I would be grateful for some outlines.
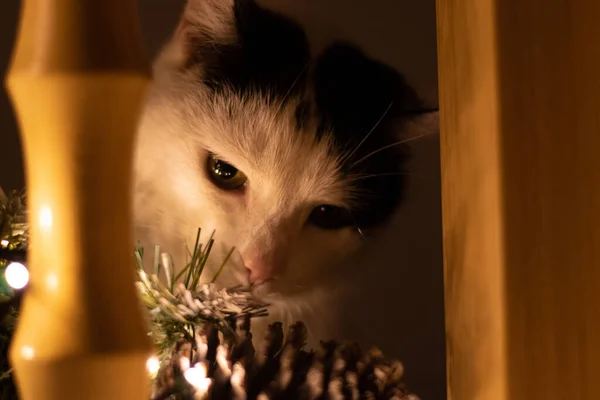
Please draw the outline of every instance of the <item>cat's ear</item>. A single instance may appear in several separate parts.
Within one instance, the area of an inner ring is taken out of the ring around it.
[[[177,26],[168,44],[163,51],[162,55],[158,61],[161,67],[168,70],[185,70],[190,65],[194,50],[201,43],[216,45],[220,46],[234,44],[237,40],[234,8],[235,0],[188,0],[182,12]]]
[[[287,92],[306,67],[309,59],[309,47],[304,31],[290,19],[261,7],[254,0],[188,0],[172,42],[179,67],[199,73],[204,82],[217,88],[225,83],[237,90],[245,91],[250,88],[258,88],[268,93]]]
[[[192,50],[191,45],[198,44],[193,42],[202,42],[208,45],[230,45],[235,43],[237,39],[235,8],[236,0],[188,0],[186,3],[173,39],[185,46],[188,52]]]

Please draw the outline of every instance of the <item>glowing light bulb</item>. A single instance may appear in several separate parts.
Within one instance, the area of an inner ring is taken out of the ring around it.
[[[195,386],[204,379],[205,379],[205,376],[199,368],[189,368],[189,369],[185,371],[184,375],[187,381],[191,384]]]
[[[211,379],[206,377],[207,375],[207,371],[206,367],[202,364],[196,364],[193,368],[189,368],[184,374],[185,379],[200,393],[198,394],[203,394],[207,392],[209,388],[211,383]]]
[[[151,376],[155,376],[158,372],[160,369],[160,362],[158,358],[156,357],[150,357],[147,361],[146,366],[148,371]]]
[[[51,208],[48,206],[42,206],[39,211],[39,221],[40,225],[42,228],[47,229],[51,228],[53,223],[53,216]]]
[[[24,288],[27,284],[29,280],[29,273],[26,267],[22,264],[17,262],[13,262],[6,267],[5,274],[5,278],[8,284],[14,289],[18,290]]]
[[[4,239],[5,240],[1,240],[0,242],[0,246],[5,247],[7,247],[9,245],[9,241]]]

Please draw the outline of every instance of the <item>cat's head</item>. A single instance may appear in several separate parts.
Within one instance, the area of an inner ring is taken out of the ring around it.
[[[290,20],[266,10],[249,0],[189,0],[178,28],[154,65],[155,80],[139,131],[136,165],[136,222],[138,235],[172,253],[180,266],[184,261],[184,243],[193,244],[197,227],[203,227],[204,239],[215,229],[218,242],[215,248],[222,256],[229,246],[236,246],[233,262],[243,266],[227,268],[224,275],[236,281],[270,281],[271,289],[284,294],[306,290],[333,266],[351,254],[372,231],[386,222],[402,198],[405,182],[403,141],[415,135],[414,116],[421,105],[415,93],[398,73],[366,56],[350,45],[337,43],[312,59],[304,32]]]

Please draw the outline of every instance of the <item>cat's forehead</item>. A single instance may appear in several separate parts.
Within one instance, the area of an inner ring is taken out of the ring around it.
[[[201,147],[235,166],[247,175],[251,183],[264,193],[268,193],[282,197],[292,197],[309,201],[327,201],[341,204],[347,196],[348,186],[342,178],[341,168],[343,156],[333,144],[330,136],[319,131],[316,120],[307,114],[300,124],[296,111],[303,105],[300,99],[291,99],[286,103],[269,101],[268,96],[244,96],[234,92],[224,92],[217,95],[212,94],[201,117],[196,119],[197,123],[191,134],[195,135]]]

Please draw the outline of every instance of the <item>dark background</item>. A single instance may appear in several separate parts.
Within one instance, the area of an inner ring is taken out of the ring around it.
[[[360,323],[364,330],[356,329],[355,337],[359,338],[383,330],[381,348],[389,355],[398,357],[404,362],[410,386],[425,400],[445,399],[445,366],[440,194],[439,141],[435,136],[414,142],[414,157],[411,163],[412,178],[407,203],[400,209],[389,232],[372,247],[369,264],[373,274],[386,274],[388,284],[371,288],[365,287],[365,293],[378,293],[380,297],[373,300],[380,305],[367,315],[355,318],[353,329]],[[408,79],[429,104],[437,106],[437,77],[435,11],[435,0],[371,0],[367,1],[339,0],[264,0],[259,2],[293,16],[304,26],[315,49],[334,39],[347,39],[359,45],[370,55],[387,63],[406,75]],[[24,183],[20,145],[15,121],[5,91],[0,91],[0,185],[5,189],[20,188]],[[149,53],[154,54],[173,29],[183,4],[183,0],[140,0],[144,32]],[[0,4],[0,69],[5,73],[14,40],[20,2],[13,0],[2,0]]]

